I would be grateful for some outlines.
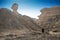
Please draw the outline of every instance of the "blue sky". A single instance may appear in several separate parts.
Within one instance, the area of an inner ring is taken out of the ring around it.
[[[0,0],[0,8],[6,8],[11,9],[11,7],[13,3],[17,3],[19,6],[18,12],[23,15],[25,15],[29,16],[33,18],[37,18],[37,16],[41,14],[40,10],[43,8],[48,8],[54,6],[60,6],[60,0]]]

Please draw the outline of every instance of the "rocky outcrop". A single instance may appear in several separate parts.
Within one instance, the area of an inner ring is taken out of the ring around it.
[[[40,15],[38,20],[37,21],[37,23],[35,22],[36,20],[34,20],[34,19],[29,17],[25,15],[18,14],[18,12],[10,11],[9,9],[3,8],[0,9],[0,40],[60,40],[60,7],[53,7],[51,8],[46,8],[41,10],[42,14]],[[41,32],[41,33],[40,34],[40,32]]]
[[[10,11],[10,10],[5,8],[1,8],[0,11],[0,34],[3,34],[1,35],[6,34],[11,34],[9,33],[18,34],[27,33],[32,31],[36,31],[40,29],[37,29],[40,27],[32,20],[33,19],[27,16],[22,15],[18,13],[16,13],[12,11]]]
[[[45,8],[41,10],[41,15],[39,15],[39,17],[38,21],[37,21],[41,28],[43,28],[47,31],[60,31],[59,28],[60,30],[60,7],[58,6],[54,6],[56,7],[49,8]]]

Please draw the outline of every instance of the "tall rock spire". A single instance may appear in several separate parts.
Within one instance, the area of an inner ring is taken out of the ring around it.
[[[14,3],[11,8],[13,10],[14,14],[12,15],[16,15],[15,16],[20,14],[17,12],[18,8],[18,4],[16,3]]]

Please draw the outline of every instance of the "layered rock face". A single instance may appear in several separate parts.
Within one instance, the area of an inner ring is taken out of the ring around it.
[[[11,34],[9,33],[14,34],[21,34],[30,32],[35,30],[36,31],[37,31],[39,26],[33,21],[33,19],[27,16],[19,14],[20,13],[16,13],[12,11],[10,11],[10,10],[5,8],[1,8],[0,11],[0,34],[4,35],[2,34],[6,35],[4,34]]]
[[[45,29],[47,31],[48,30],[52,31],[50,30],[55,31],[60,31],[59,28],[60,30],[60,7],[58,6],[54,6],[56,7],[49,8],[45,8],[41,10],[41,15],[39,15],[38,23],[40,26],[41,27]]]
[[[15,11],[11,11],[9,9],[3,8],[0,9],[0,40],[60,40],[60,7],[52,7],[52,8],[46,8],[41,10],[41,12],[42,14],[39,16],[39,19],[37,20],[37,23],[35,22],[36,20],[33,19],[33,18],[31,18],[25,15],[21,15],[21,14],[19,14],[16,10]],[[53,34],[53,35],[50,35],[50,34]],[[42,33],[40,33],[41,31]],[[57,36],[56,34],[58,34]],[[37,24],[38,23],[38,24]],[[55,35],[54,35],[55,34]]]

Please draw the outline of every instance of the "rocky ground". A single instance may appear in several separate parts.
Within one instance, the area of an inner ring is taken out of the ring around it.
[[[60,35],[55,35],[47,34],[41,33],[43,34],[39,33],[30,33],[28,34],[24,34],[19,36],[13,35],[0,36],[0,40],[60,40]]]
[[[10,10],[5,8],[1,8],[0,11],[0,40],[60,40],[60,7],[53,7],[55,8],[50,8],[42,10],[41,9],[42,13],[40,17],[39,15],[39,18],[37,22],[38,23],[34,22],[36,21],[31,18],[25,15],[18,14],[18,12],[14,12]],[[56,34],[56,32],[57,32],[57,33]]]

